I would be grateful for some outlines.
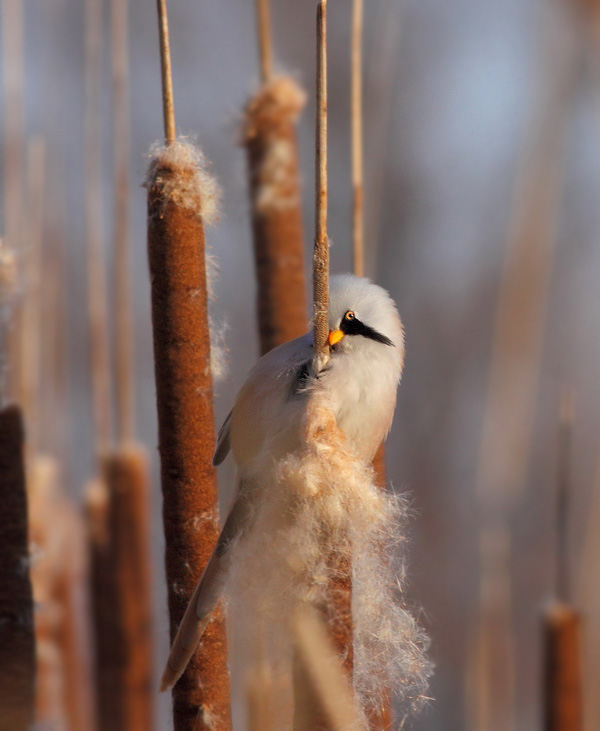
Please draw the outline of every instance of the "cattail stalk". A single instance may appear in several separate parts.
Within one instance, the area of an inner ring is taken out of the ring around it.
[[[103,475],[89,492],[88,506],[91,565],[90,569],[96,644],[96,655],[98,723],[100,731],[136,729],[149,729],[153,728],[152,688],[151,597],[149,551],[149,485],[145,452],[130,445],[103,458]]]
[[[257,32],[262,84],[267,84],[271,81],[273,73],[272,46],[271,39],[271,25],[269,7],[269,0],[256,0]]]
[[[313,265],[314,307],[314,348],[317,359],[326,362],[329,357],[328,340],[328,319],[329,297],[328,285],[329,271],[329,242],[327,230],[327,212],[328,196],[327,173],[327,0],[320,0],[317,11],[317,123],[316,146],[316,232]],[[352,581],[352,566],[347,562],[342,561],[336,565],[328,588],[329,600],[325,611],[332,634],[335,647],[349,676],[352,677],[353,661]],[[337,557],[332,557],[332,561],[337,561]]]
[[[2,507],[0,514],[0,637],[0,731],[28,731],[34,719],[35,685],[35,651],[32,592],[29,569],[27,498],[25,486],[24,451],[24,436],[21,412],[17,406],[9,405],[0,411],[0,500]]]
[[[202,166],[201,153],[190,145],[175,140],[165,1],[159,0],[166,146],[156,151],[151,161],[146,184],[148,189],[148,244],[152,291],[152,315],[166,555],[166,564],[171,640],[175,635],[197,581],[208,561],[217,539],[219,528],[215,470],[211,463],[215,440],[208,315],[204,223],[210,220],[210,207],[215,204],[216,186]],[[175,731],[209,728],[230,729],[229,685],[223,613],[219,610],[209,625],[185,672],[172,690]]]
[[[316,166],[315,207],[316,229],[313,258],[313,299],[314,321],[314,349],[317,372],[323,368],[328,359],[329,260],[329,240],[327,230],[327,210],[328,200],[327,177],[327,0],[319,0],[317,8],[317,74],[316,117]]]
[[[175,140],[176,135],[174,105],[170,49],[168,19],[166,4],[166,0],[157,0],[157,4],[159,28],[159,36],[161,67],[162,96],[163,102],[163,117],[165,137],[165,141],[167,145],[172,144]]]

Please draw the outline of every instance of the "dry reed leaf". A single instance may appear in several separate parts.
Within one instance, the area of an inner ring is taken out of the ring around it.
[[[325,728],[329,731],[358,731],[366,728],[355,705],[350,682],[332,642],[325,623],[314,609],[306,606],[298,609],[293,622],[295,649],[294,655],[295,669],[295,698],[294,727],[295,731],[313,731],[319,728]]]

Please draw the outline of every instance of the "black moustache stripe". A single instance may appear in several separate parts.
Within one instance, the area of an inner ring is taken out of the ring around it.
[[[376,330],[365,324],[356,318],[350,320],[344,319],[343,320],[339,328],[347,335],[362,335],[362,336],[377,342],[393,347],[394,343],[386,336],[380,333]]]

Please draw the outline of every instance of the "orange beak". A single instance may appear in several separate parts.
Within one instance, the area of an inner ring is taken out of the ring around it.
[[[328,338],[328,342],[331,347],[336,344],[343,339],[344,335],[344,331],[337,329],[339,330],[333,330],[329,332]]]

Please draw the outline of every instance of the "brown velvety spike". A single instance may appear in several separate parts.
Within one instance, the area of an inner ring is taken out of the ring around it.
[[[0,531],[0,638],[0,731],[27,731],[33,723],[35,695],[35,650],[32,589],[29,572],[28,529],[27,502],[23,453],[24,437],[22,418],[20,409],[12,404],[0,411]]]
[[[581,626],[579,614],[567,605],[558,602],[548,610],[544,618],[544,730],[549,731],[580,731],[583,727],[582,689],[580,639]]]
[[[307,327],[302,216],[296,131],[296,120],[305,103],[305,94],[293,80],[280,76],[265,84],[247,106],[244,123],[244,142],[247,153],[256,272],[258,287],[258,317],[261,354],[306,332]]]
[[[125,731],[129,729],[153,729],[152,684],[153,670],[149,525],[150,506],[146,454],[139,448],[131,446],[108,455],[102,460],[103,478],[90,491],[88,503],[90,515],[91,585],[95,637],[97,714],[99,731]]]
[[[175,143],[164,148],[154,156],[148,178],[148,241],[152,291],[152,312],[163,501],[163,514],[166,544],[166,563],[171,635],[173,640],[192,593],[216,543],[219,529],[215,472],[211,462],[215,439],[207,302],[203,210],[206,199],[201,192],[207,181],[186,156],[189,146]],[[230,728],[229,687],[223,614],[210,623],[200,645],[183,675],[173,690],[175,731],[210,728]]]

